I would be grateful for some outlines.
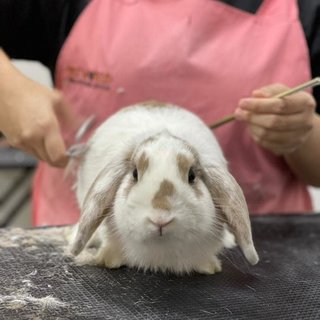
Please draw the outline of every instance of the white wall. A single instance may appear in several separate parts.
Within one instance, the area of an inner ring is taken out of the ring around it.
[[[37,62],[30,62],[19,60],[20,61],[15,60],[14,63],[19,69],[32,79],[49,86],[52,86],[52,82],[50,77],[49,72],[44,66]],[[316,212],[320,212],[320,188],[310,188],[311,193],[313,202],[314,204]]]
[[[12,60],[14,64],[19,70],[25,74],[30,78],[43,84],[48,86],[52,86],[52,83],[50,75],[49,70],[40,63],[35,61],[33,62],[21,60]]]
[[[314,206],[316,212],[320,213],[320,188],[310,188],[310,190]]]

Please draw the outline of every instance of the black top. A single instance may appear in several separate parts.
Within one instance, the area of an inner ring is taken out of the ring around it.
[[[55,64],[59,51],[65,40],[75,21],[83,9],[88,4],[89,0],[1,0],[0,5],[0,45],[11,58],[38,60],[45,65],[54,73]],[[309,48],[312,73],[313,76],[320,76],[320,0],[298,0],[300,15],[300,19],[305,33]],[[223,2],[249,12],[255,13],[261,4],[263,0],[223,0]],[[318,87],[313,91],[318,103],[318,113],[320,110],[320,88]]]

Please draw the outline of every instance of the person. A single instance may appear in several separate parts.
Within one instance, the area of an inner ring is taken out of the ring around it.
[[[320,186],[320,117],[315,111],[320,99],[319,88],[312,93],[300,92],[282,99],[274,99],[274,95],[320,74],[320,1],[234,0],[222,1],[206,0],[162,1],[140,0],[98,0],[86,1],[66,0],[41,2],[36,0],[20,1],[8,0],[1,2],[0,19],[0,129],[12,145],[35,155],[42,160],[36,172],[33,191],[34,225],[45,225],[75,223],[79,217],[79,212],[71,186],[64,183],[62,171],[67,162],[66,149],[72,142],[72,136],[83,120],[94,114],[98,124],[121,108],[134,103],[152,99],[171,102],[193,111],[209,124],[231,113],[235,113],[237,121],[222,126],[214,131],[222,147],[232,173],[243,189],[250,211],[255,214],[309,212],[313,209],[306,185]],[[55,77],[55,89],[48,89],[24,77],[10,63],[9,57],[39,60],[50,68]]]

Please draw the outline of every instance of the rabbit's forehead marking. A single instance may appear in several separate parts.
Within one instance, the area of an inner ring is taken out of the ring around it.
[[[199,161],[197,157],[196,153],[191,150],[188,150],[192,152],[188,155],[186,154],[178,153],[177,158],[177,164],[180,175],[183,181],[187,181],[188,176],[190,168],[193,167],[194,171],[195,171],[197,176],[201,176],[201,171],[199,168]],[[195,183],[192,187],[195,192],[196,196],[199,198],[204,195],[203,194],[203,193],[199,184],[200,183]]]
[[[136,164],[139,175],[142,176],[149,166],[149,159],[146,154],[145,152],[141,152],[143,153],[138,157],[137,162]]]
[[[188,176],[188,173],[193,162],[192,159],[184,154],[180,153],[178,153],[177,156],[177,164],[179,171],[180,174],[183,180],[184,179]]]
[[[153,208],[158,209],[160,209],[168,211],[171,209],[169,198],[174,195],[175,189],[173,183],[166,179],[164,179],[161,183],[159,189],[152,200],[152,204]]]

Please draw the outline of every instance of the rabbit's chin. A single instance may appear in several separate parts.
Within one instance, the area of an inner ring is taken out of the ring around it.
[[[182,241],[174,238],[174,236],[162,236],[157,238],[149,239],[149,241],[138,242],[134,241],[125,241],[122,243],[123,249],[123,253],[126,263],[129,267],[136,267],[145,271],[149,270],[153,271],[170,272],[181,274],[195,272],[210,274],[221,271],[220,261],[216,257],[223,247],[223,242],[216,239],[222,235],[210,236],[199,238],[192,241]]]

